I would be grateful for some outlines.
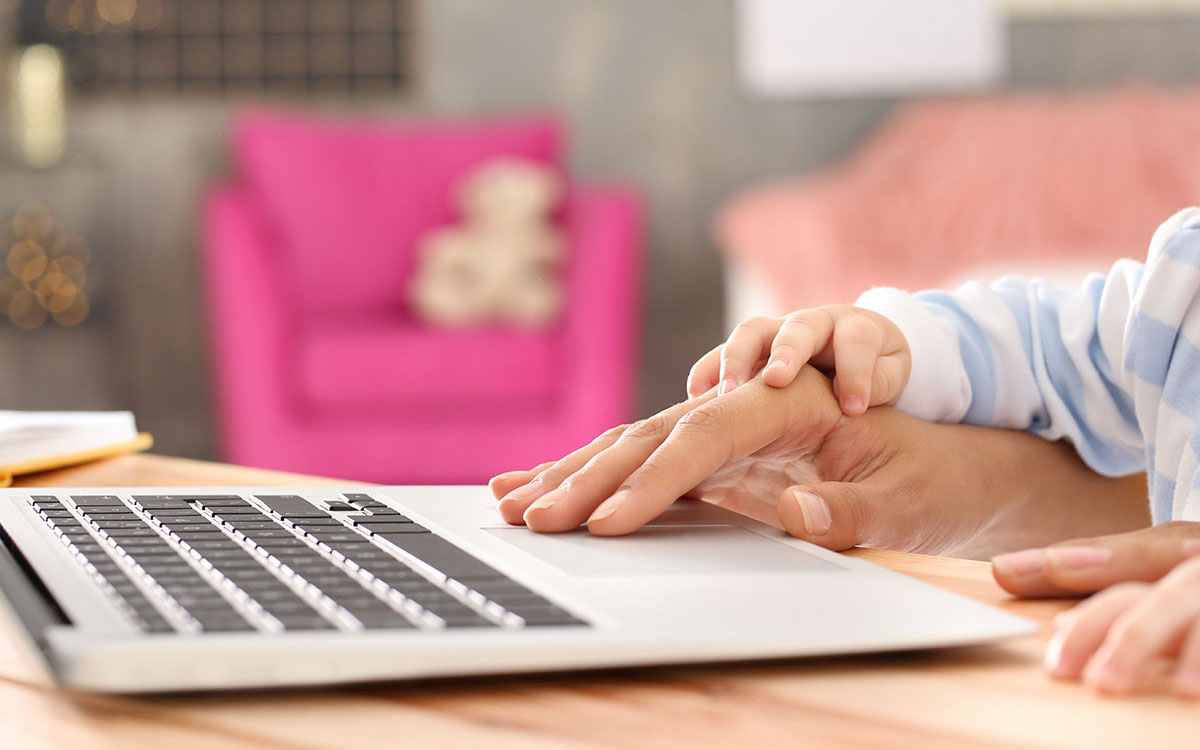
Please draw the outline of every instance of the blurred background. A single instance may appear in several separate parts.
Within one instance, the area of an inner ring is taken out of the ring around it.
[[[1015,269],[1068,279],[1122,255],[1141,256],[1156,224],[1197,197],[1200,162],[1200,3],[1141,0],[504,0],[0,0],[0,103],[6,134],[0,164],[0,409],[132,409],[161,452],[378,481],[471,481],[569,449],[607,425],[652,413],[682,398],[687,369],[744,315],[852,299],[869,285],[928,286]],[[487,289],[492,308],[467,309]]]

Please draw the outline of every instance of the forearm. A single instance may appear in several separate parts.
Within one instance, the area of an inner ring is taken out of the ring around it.
[[[953,552],[958,556],[984,558],[1001,552],[1044,545],[1074,537],[1118,533],[1148,526],[1151,520],[1144,473],[1118,478],[1104,477],[1089,468],[1070,444],[1047,441],[1024,432],[955,425],[938,426],[943,447],[956,459],[950,462],[950,485],[969,488],[962,501],[977,506],[988,519],[973,538]]]

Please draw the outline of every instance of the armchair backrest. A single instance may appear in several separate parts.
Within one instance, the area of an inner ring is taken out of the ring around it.
[[[340,120],[315,115],[259,112],[242,117],[234,134],[234,157],[242,180],[274,243],[282,279],[297,310],[307,312],[338,312],[403,308],[417,244],[426,232],[457,220],[454,187],[477,165],[497,157],[519,157],[561,169],[561,135],[557,123],[550,117],[497,120],[439,122],[434,120],[399,122]]]

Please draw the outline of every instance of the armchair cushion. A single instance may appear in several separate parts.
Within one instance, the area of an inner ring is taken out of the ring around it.
[[[316,321],[302,326],[296,333],[296,382],[300,399],[308,408],[333,411],[401,408],[410,414],[431,405],[441,417],[453,417],[458,410],[478,420],[500,409],[514,411],[553,400],[561,382],[557,338],[553,333],[501,328],[452,330],[430,328],[397,316],[373,318],[345,317]]]
[[[522,158],[560,168],[560,137],[557,125],[549,118],[472,122],[421,122],[402,124],[375,122],[341,122],[310,116],[259,113],[242,119],[235,132],[236,161],[278,248],[281,273],[295,305],[304,311],[401,310],[406,301],[405,289],[413,268],[415,247],[423,234],[456,220],[454,188],[465,174],[483,162],[501,156]]]

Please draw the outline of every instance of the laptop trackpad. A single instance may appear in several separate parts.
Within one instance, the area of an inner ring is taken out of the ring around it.
[[[559,534],[541,534],[517,527],[492,527],[483,530],[570,574],[582,576],[710,575],[716,574],[821,572],[843,570],[838,566],[744,528],[730,525],[667,525],[649,525],[628,536],[609,538],[595,537],[583,530]]]

